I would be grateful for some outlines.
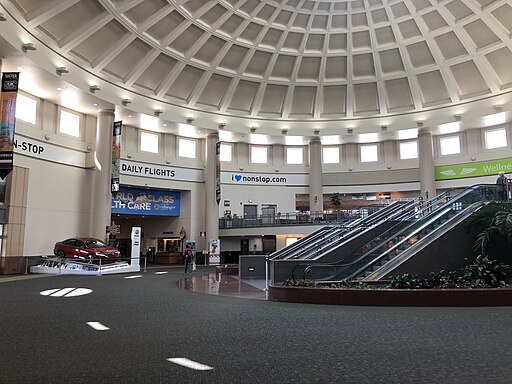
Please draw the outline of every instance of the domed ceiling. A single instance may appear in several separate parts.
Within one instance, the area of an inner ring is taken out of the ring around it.
[[[406,116],[407,123],[395,121],[398,128],[416,127],[415,123],[446,109],[443,120],[457,112],[454,106],[467,106],[472,102],[490,100],[486,105],[508,104],[512,85],[512,8],[510,0],[274,0],[73,0],[51,1],[29,0],[0,0],[6,11],[27,31],[58,54],[99,79],[126,92],[132,102],[130,108],[137,109],[135,100],[146,99],[163,112],[157,114],[172,121],[182,121],[188,116],[194,116],[206,126],[215,127],[222,122],[239,132],[257,126],[267,133],[295,132],[299,134],[325,133],[334,134],[345,128],[371,124],[379,129],[383,125],[393,126],[395,119]],[[117,102],[120,106],[123,95],[121,91]]]

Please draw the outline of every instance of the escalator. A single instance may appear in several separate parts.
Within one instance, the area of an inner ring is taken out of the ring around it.
[[[270,261],[285,260],[312,260],[320,258],[331,252],[338,247],[372,226],[398,215],[402,215],[404,211],[408,210],[414,205],[414,201],[396,201],[366,217],[356,219],[337,225],[326,226],[301,239],[295,243],[270,255]]]
[[[405,216],[397,224],[365,244],[350,256],[332,263],[301,265],[295,267],[294,276],[321,281],[337,281],[346,280],[375,281],[389,276],[390,272],[413,257],[449,231],[462,223],[473,213],[495,197],[495,185],[478,185],[466,189],[452,198],[448,199],[440,199],[423,204],[420,210],[409,216]]]

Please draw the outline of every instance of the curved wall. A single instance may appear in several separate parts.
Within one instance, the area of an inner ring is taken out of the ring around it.
[[[38,121],[33,125],[17,120],[16,131],[18,140],[30,141],[46,148],[44,156],[23,152],[21,148],[16,150],[15,165],[29,170],[24,243],[22,249],[24,255],[51,254],[54,242],[68,236],[87,235],[91,230],[91,186],[96,126],[96,117],[83,115],[82,134],[77,139],[59,133],[57,127],[59,106],[44,100],[38,100]],[[178,157],[177,135],[159,134],[159,154],[152,154],[139,150],[140,129],[124,126],[121,157],[123,161],[179,169],[197,176],[195,180],[175,180],[139,175],[121,174],[121,184],[145,188],[181,190],[182,196],[181,217],[142,222],[146,229],[146,239],[155,238],[165,232],[179,233],[180,227],[185,227],[189,234],[188,240],[195,240],[199,249],[204,249],[206,242],[198,236],[205,228],[204,177],[205,139],[197,139],[197,159]],[[278,212],[295,212],[297,196],[309,194],[308,162],[302,165],[287,165],[285,159],[286,147],[282,145],[269,145],[269,164],[250,164],[250,143],[232,143],[234,149],[232,162],[223,162],[221,168],[224,179],[218,215],[222,217],[226,208],[234,214],[243,215],[243,204],[257,205],[259,214],[263,204],[276,205]],[[341,164],[323,164],[323,195],[338,192],[343,194],[393,192],[400,197],[414,197],[419,195],[419,179],[418,160],[399,160],[397,140],[378,143],[381,161],[373,163],[360,163],[358,143],[340,144]],[[461,137],[461,155],[439,156],[439,136],[433,136],[435,166],[450,165],[509,158],[512,154],[510,142],[505,148],[485,151],[483,143],[484,128],[477,127],[472,130],[455,134]],[[436,182],[437,190],[480,183],[494,183],[495,175],[440,181]],[[282,181],[275,183],[252,182],[241,184],[233,178],[237,176],[258,176]],[[129,224],[122,228],[121,237],[129,235]],[[308,151],[307,146],[302,146],[306,160]],[[510,126],[505,127],[510,138]],[[229,200],[229,207],[224,205]]]

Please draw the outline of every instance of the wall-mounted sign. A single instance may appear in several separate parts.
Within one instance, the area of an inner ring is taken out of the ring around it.
[[[140,176],[150,178],[185,181],[198,182],[204,182],[203,171],[204,170],[173,167],[166,166],[125,160],[120,160],[120,174],[125,175]]]
[[[85,160],[86,156],[84,152],[82,152],[58,146],[48,143],[35,140],[16,134],[15,133],[13,145],[15,154],[17,154],[35,158],[41,160],[45,160],[60,163],[67,165],[82,167],[85,167]],[[14,163],[16,166],[16,156],[14,159]]]
[[[309,176],[305,174],[269,174],[247,173],[221,172],[221,184],[234,184],[252,186],[307,186],[309,181]]]
[[[496,175],[501,171],[508,173],[512,173],[512,158],[497,160],[483,162],[475,162],[456,165],[435,167],[435,180],[445,180],[484,176]]]
[[[224,207],[230,207],[230,200],[224,200]]]
[[[180,192],[171,192],[140,189],[121,187],[117,193],[113,193],[111,207],[114,214],[156,215],[163,216],[180,216]]]

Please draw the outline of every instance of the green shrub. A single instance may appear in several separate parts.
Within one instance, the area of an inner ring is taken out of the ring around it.
[[[487,256],[479,255],[469,264],[463,269],[463,273],[461,279],[465,286],[472,287],[489,287],[493,288],[506,286],[510,276],[511,268],[507,265],[494,260],[490,260]]]

